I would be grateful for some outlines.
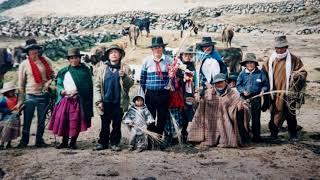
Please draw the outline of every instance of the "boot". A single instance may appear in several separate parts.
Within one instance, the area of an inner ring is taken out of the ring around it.
[[[68,137],[64,136],[62,140],[62,144],[61,142],[60,144],[56,146],[56,150],[57,149],[67,148],[68,147],[68,143],[69,139]]]
[[[77,137],[71,137],[71,142],[70,140],[69,148],[73,149],[77,149],[76,142],[77,141]]]

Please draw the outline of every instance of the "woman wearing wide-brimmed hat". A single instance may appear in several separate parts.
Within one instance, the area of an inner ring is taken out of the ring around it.
[[[60,70],[57,75],[57,97],[56,106],[52,115],[51,122],[50,120],[49,130],[52,130],[53,134],[63,137],[62,143],[57,146],[58,149],[70,147],[72,149],[77,149],[76,143],[79,133],[87,130],[91,125],[91,119],[93,115],[93,84],[90,69],[85,65],[81,63],[81,56],[79,48],[70,48],[68,51],[67,58],[69,62],[69,65]],[[70,144],[69,143],[69,138],[71,139]]]
[[[51,82],[54,76],[51,64],[47,58],[39,54],[39,52],[42,48],[35,39],[30,39],[26,41],[26,45],[23,50],[27,55],[27,60],[23,61],[19,67],[18,79],[19,95],[19,105],[24,104],[25,106],[23,113],[23,126],[22,137],[20,143],[17,147],[22,148],[27,147],[29,141],[30,129],[35,110],[37,109],[38,124],[37,128],[36,139],[35,147],[45,147],[48,145],[43,141],[43,136],[45,127],[45,123],[46,115],[49,105],[49,100],[48,89]]]
[[[17,101],[18,99],[16,93],[16,86],[14,82],[6,82],[8,83],[4,83],[4,87],[0,90],[0,94],[2,94],[2,97],[0,97],[0,143],[1,141],[0,149],[4,148],[4,143],[7,142],[6,148],[10,148],[11,146],[11,141],[19,137],[20,135],[20,124],[19,113],[18,111],[19,109],[17,105]]]
[[[197,62],[201,62],[199,69],[200,69],[199,75],[199,79],[200,83],[203,87],[201,92],[200,95],[203,96],[206,89],[210,89],[212,87],[211,82],[214,76],[218,74],[218,73],[222,73],[227,74],[227,67],[225,63],[222,60],[220,56],[214,49],[214,47],[216,43],[217,42],[213,41],[211,37],[203,37],[201,42],[196,44],[199,50],[196,55],[196,60]]]
[[[95,105],[97,106],[99,114],[101,115],[101,129],[98,142],[94,150],[100,150],[107,149],[110,141],[111,149],[114,151],[120,151],[121,129],[121,122],[123,114],[128,108],[129,104],[129,89],[133,86],[134,82],[133,80],[129,75],[129,66],[121,62],[125,55],[125,51],[117,44],[112,44],[106,51],[106,56],[108,60],[97,69],[95,84]],[[112,121],[112,130],[110,134],[110,125]]]
[[[186,46],[181,49],[180,53],[180,57],[181,61],[186,67],[184,71],[184,83],[183,87],[184,95],[184,102],[183,114],[182,129],[181,133],[182,137],[181,139],[183,143],[187,143],[187,134],[188,136],[187,129],[188,123],[192,121],[194,114],[194,110],[193,106],[194,100],[195,85],[197,80],[195,67],[194,60],[195,51],[193,46]]]

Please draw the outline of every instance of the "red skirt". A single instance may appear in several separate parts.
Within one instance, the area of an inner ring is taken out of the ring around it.
[[[78,136],[80,132],[86,131],[90,126],[84,118],[80,104],[80,102],[79,98],[77,98],[63,97],[60,101],[55,108],[50,121],[49,130],[52,130],[53,134],[60,136],[74,137]]]

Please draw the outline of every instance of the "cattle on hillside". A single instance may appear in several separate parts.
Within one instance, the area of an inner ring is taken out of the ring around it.
[[[226,64],[228,66],[229,72],[240,72],[241,70],[241,65],[239,64],[242,60],[242,58],[243,54],[241,49],[240,48],[236,48],[232,47],[231,48],[217,49],[217,50],[221,56],[223,60]]]
[[[149,36],[150,32],[150,26],[151,22],[149,17],[144,18],[140,18],[132,17],[130,24],[133,24],[137,26],[138,27],[141,34],[142,36],[142,30],[146,30],[147,34],[147,38]]]
[[[223,43],[225,43],[225,47],[231,47],[231,42],[234,35],[234,28],[232,26],[228,26],[223,29],[221,38]]]
[[[139,27],[133,24],[131,24],[129,28],[129,32],[128,33],[129,35],[130,45],[132,45],[132,40],[134,40],[134,44],[136,47],[137,43],[137,40],[139,36],[140,32],[139,34]]]
[[[183,36],[183,31],[186,30],[190,29],[190,36],[192,31],[197,35],[198,33],[198,28],[195,24],[193,20],[189,19],[184,19],[184,18],[180,20],[179,28],[181,32],[180,35],[181,33],[181,39]]]

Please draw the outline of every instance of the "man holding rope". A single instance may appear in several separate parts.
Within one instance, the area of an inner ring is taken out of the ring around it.
[[[269,79],[270,89],[270,94],[269,98],[265,98],[264,108],[270,108],[271,115],[271,119],[269,123],[269,128],[271,132],[271,139],[277,139],[278,137],[279,128],[284,120],[287,120],[289,135],[290,140],[294,141],[298,141],[297,130],[296,108],[299,108],[301,104],[304,96],[300,93],[305,89],[307,73],[302,62],[300,58],[292,54],[288,49],[289,45],[286,36],[276,36],[275,39],[275,50],[272,54],[269,60],[265,62],[262,69],[266,74]]]

